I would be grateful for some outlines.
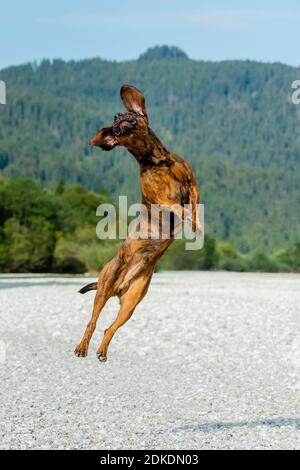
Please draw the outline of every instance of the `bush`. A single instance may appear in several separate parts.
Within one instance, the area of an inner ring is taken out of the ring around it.
[[[252,256],[247,258],[247,270],[249,271],[262,272],[279,272],[279,263],[274,259],[273,259],[264,253],[260,252],[256,252]]]
[[[220,268],[224,270],[231,271],[242,272],[247,270],[247,264],[245,260],[232,246],[228,241],[224,242],[225,241],[220,241],[217,246],[220,259],[219,264]]]
[[[96,215],[96,209],[101,202],[107,202],[109,197],[104,193],[88,192],[77,186],[66,189],[61,183],[54,194],[41,188],[35,183],[29,180],[1,180],[0,187],[0,267],[3,272],[61,272],[82,273],[88,270],[99,270],[111,255],[115,242],[102,242],[97,239],[95,230],[98,219]]]

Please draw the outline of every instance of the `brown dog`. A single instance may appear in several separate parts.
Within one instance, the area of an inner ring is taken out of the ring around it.
[[[191,208],[188,215],[194,232],[200,233],[201,229],[198,218],[197,206],[199,202],[199,192],[190,165],[183,159],[168,151],[149,127],[144,95],[133,86],[123,85],[120,92],[122,101],[129,112],[123,114],[119,113],[115,115],[113,124],[98,131],[90,142],[90,146],[98,146],[107,151],[119,145],[125,147],[135,158],[140,166],[140,181],[143,204],[149,212],[152,204],[165,206],[174,216],[182,218],[186,210],[183,206],[189,204]],[[118,296],[120,301],[120,309],[116,319],[106,331],[97,352],[100,361],[106,361],[108,346],[117,329],[125,323],[131,316],[135,308],[145,295],[148,289],[156,263],[174,240],[174,236],[167,239],[135,239],[129,234],[127,240],[122,244],[114,258],[105,265],[100,274],[98,282],[89,284],[80,290],[81,294],[91,290],[97,290],[94,301],[92,317],[86,328],[82,341],[75,349],[75,355],[83,357],[87,355],[89,343],[96,326],[97,320],[101,311],[109,298],[113,296]]]

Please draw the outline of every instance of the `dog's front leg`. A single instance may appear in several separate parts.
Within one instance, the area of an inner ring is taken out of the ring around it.
[[[183,227],[183,223],[188,223],[197,237],[201,236],[203,233],[203,228],[199,220],[197,210],[197,206],[195,209],[193,206],[189,207],[184,207],[177,203],[175,204],[162,204],[168,208],[170,212],[173,212],[180,222],[176,224],[175,236],[181,233]]]

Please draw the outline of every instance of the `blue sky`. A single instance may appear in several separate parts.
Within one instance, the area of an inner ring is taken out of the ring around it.
[[[159,44],[177,45],[187,52],[191,58],[209,60],[240,59],[250,59],[267,62],[277,61],[300,66],[300,0],[130,0],[0,0],[0,69],[6,66],[46,58],[80,59],[98,56],[109,59],[121,60],[134,59],[149,47]]]

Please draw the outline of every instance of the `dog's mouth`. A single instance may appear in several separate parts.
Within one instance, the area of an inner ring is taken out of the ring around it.
[[[135,113],[128,113],[124,114],[118,113],[114,115],[113,130],[113,132],[115,136],[120,136],[125,135],[129,133],[135,128],[137,121]]]

